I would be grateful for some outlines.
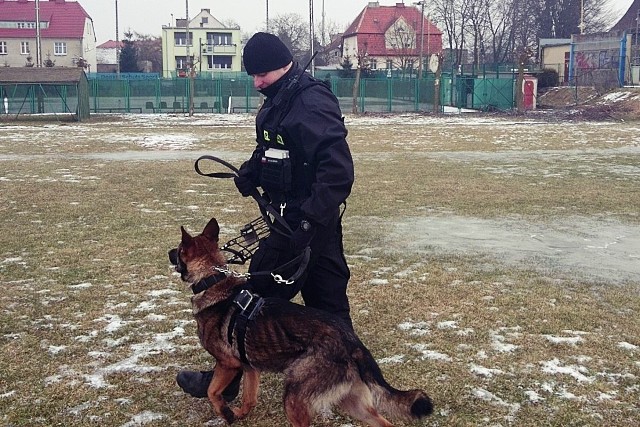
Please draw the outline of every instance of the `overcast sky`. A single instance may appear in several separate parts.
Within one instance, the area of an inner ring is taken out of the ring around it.
[[[269,17],[290,13],[300,14],[308,21],[310,1],[306,0],[235,0],[231,1],[199,0],[188,0],[189,15],[192,19],[202,8],[208,8],[213,16],[221,21],[232,20],[238,23],[243,33],[252,33],[264,28],[267,1],[269,5]],[[185,18],[187,0],[118,0],[119,37],[122,41],[124,32],[131,30],[139,33],[160,36],[162,25],[174,24],[176,18]],[[98,45],[110,39],[115,40],[115,0],[78,0],[93,19]],[[368,0],[324,0],[325,18],[326,23],[332,22],[342,28],[351,23],[362,9],[368,4]],[[634,0],[609,0],[612,7],[618,11],[618,19],[628,8]],[[321,22],[323,0],[313,0],[314,8],[314,19],[317,23]],[[379,0],[381,5],[391,6],[402,0]],[[406,0],[405,5],[412,5],[415,0]]]
[[[186,17],[186,0],[118,0],[118,16],[120,39],[123,40],[123,33],[129,29],[139,33],[160,36],[162,25],[175,24],[175,19]],[[221,21],[232,20],[239,24],[243,33],[252,33],[264,28],[267,0],[235,0],[231,1],[209,0],[188,0],[189,15],[192,19],[204,8],[208,8],[213,16]],[[110,39],[115,40],[115,0],[78,0],[93,19],[98,45]],[[348,25],[367,4],[369,0],[324,0],[325,10],[325,22],[333,22],[341,27]],[[287,13],[299,13],[307,22],[309,14],[309,0],[268,0],[270,18]],[[314,0],[314,20],[320,24],[322,12],[322,0]],[[380,5],[394,5],[396,0],[380,0]],[[412,3],[408,0],[407,5]]]

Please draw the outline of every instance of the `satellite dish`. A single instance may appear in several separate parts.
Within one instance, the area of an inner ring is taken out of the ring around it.
[[[438,68],[439,62],[439,60],[438,55],[434,54],[432,54],[429,59],[429,70],[434,73],[436,73]]]

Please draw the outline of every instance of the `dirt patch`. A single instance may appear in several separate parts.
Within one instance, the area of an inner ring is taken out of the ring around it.
[[[550,89],[538,96],[537,105],[542,110],[551,110],[561,118],[593,121],[604,120],[632,121],[640,119],[640,88],[621,88],[602,94],[592,87],[559,87]]]
[[[587,103],[592,102],[597,99],[600,95],[594,87],[555,87],[547,90],[538,96],[537,105],[540,108],[565,108]]]

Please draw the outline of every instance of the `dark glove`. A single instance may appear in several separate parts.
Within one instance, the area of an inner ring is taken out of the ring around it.
[[[300,225],[293,233],[291,238],[290,245],[291,249],[297,254],[303,252],[305,248],[309,246],[312,240],[316,233],[317,227],[313,226],[309,221],[303,220]]]
[[[256,189],[256,185],[248,178],[241,175],[234,178],[234,182],[237,188],[243,197],[248,197]]]

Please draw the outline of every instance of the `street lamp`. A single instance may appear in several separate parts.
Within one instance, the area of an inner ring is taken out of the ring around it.
[[[425,2],[426,1],[422,0],[414,3],[414,5],[418,5],[421,6],[421,14],[420,37],[420,49],[419,53],[418,76],[419,80],[422,76],[423,60],[424,42],[424,12]]]

